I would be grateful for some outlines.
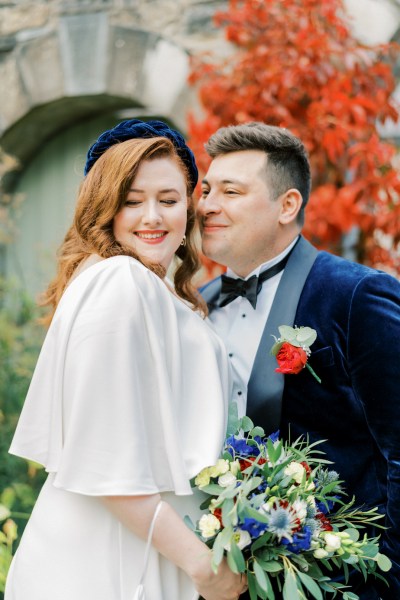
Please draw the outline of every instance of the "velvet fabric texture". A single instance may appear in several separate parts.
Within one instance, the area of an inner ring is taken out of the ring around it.
[[[354,589],[362,600],[392,600],[400,596],[400,283],[389,275],[337,257],[325,252],[319,252],[311,268],[298,301],[294,322],[283,322],[278,324],[313,327],[319,336],[313,345],[309,363],[322,380],[320,385],[306,368],[299,375],[285,375],[282,395],[280,427],[282,437],[293,440],[302,434],[308,434],[310,441],[327,440],[321,446],[346,484],[347,499],[356,496],[356,505],[378,506],[386,516],[381,522],[389,529],[372,532],[381,534],[381,550],[392,559],[393,569],[386,575],[390,588],[371,577],[366,584],[354,581]],[[259,368],[252,371],[248,391],[247,414],[268,433],[271,429],[268,419],[262,418],[262,404],[268,401],[266,391],[264,397],[251,397],[254,389],[260,395],[261,386],[252,385],[252,381],[261,376]],[[270,330],[266,326],[260,346],[266,341],[270,349],[273,341]],[[206,290],[203,297],[210,299]],[[256,406],[256,415],[251,408]]]
[[[194,189],[197,184],[198,178],[198,172],[193,153],[187,145],[182,135],[177,131],[172,129],[162,121],[153,120],[145,122],[137,119],[132,119],[123,121],[113,128],[102,133],[94,144],[90,148],[87,154],[87,158],[84,170],[85,175],[89,172],[96,160],[110,147],[114,144],[137,138],[142,138],[165,137],[172,141],[180,157],[188,169],[191,182]]]
[[[321,446],[346,484],[346,491],[351,499],[354,494],[358,505],[379,506],[386,515],[384,523],[389,529],[382,533],[382,551],[391,558],[394,567],[387,577],[391,587],[380,586],[380,595],[372,596],[373,579],[369,579],[363,598],[400,599],[400,284],[390,276],[321,252],[318,256],[303,289],[295,319],[295,324],[313,327],[319,335],[312,347],[310,363],[323,382],[319,384],[305,368],[298,376],[286,376],[283,396],[281,430],[284,436],[295,440],[298,435],[307,433],[312,441],[319,439],[328,440]]]

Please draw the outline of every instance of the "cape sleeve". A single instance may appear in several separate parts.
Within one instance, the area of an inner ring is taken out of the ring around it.
[[[182,379],[179,369],[183,355],[189,350],[182,346],[173,298],[163,282],[137,262],[125,257],[116,257],[114,268],[99,267],[97,276],[80,280],[87,272],[82,273],[68,289],[44,344],[10,452],[43,463],[47,470],[56,473],[54,483],[56,487],[88,495],[136,495],[170,491],[179,495],[192,493],[188,479],[194,474],[189,473],[182,444],[185,425],[181,418],[182,406]],[[210,432],[214,446],[221,444],[225,417],[221,390],[221,409],[216,405],[215,425]],[[216,382],[220,374],[215,371],[214,378]]]

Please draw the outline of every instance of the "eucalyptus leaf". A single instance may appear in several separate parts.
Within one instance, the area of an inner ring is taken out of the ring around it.
[[[379,547],[378,544],[368,544],[364,546],[363,545],[362,552],[363,550],[363,555],[369,558],[376,558],[379,551]]]
[[[249,417],[245,416],[241,419],[240,426],[240,427],[245,433],[250,431],[254,428],[254,424],[252,420]]]
[[[258,559],[260,564],[264,570],[270,573],[278,572],[283,570],[283,566],[282,565],[278,560],[264,561],[260,559]]]
[[[392,564],[390,560],[386,555],[379,553],[378,554],[376,558],[377,558],[377,563],[379,567],[382,571],[386,572],[390,570],[392,566]]]
[[[232,499],[228,498],[229,499],[226,499],[222,506],[222,520],[225,527],[231,525],[232,525],[232,518],[230,513],[232,509],[233,507],[234,509],[234,503]]]
[[[200,488],[202,492],[206,493],[211,495],[218,496],[226,489],[216,484],[212,484],[205,485]]]
[[[296,339],[296,331],[297,330],[292,327],[284,325],[278,327],[279,332],[282,339],[290,342]]]
[[[316,582],[308,575],[299,571],[298,576],[300,579],[305,588],[307,588],[311,595],[317,600],[323,600],[323,597],[320,588]]]
[[[231,544],[230,554],[232,554],[234,560],[237,568],[240,573],[244,573],[246,569],[246,563],[244,559],[243,554],[235,542],[232,539]]]
[[[271,349],[270,353],[274,356],[276,356],[280,350],[283,344],[283,342],[277,342],[275,343],[274,343]]]
[[[230,552],[228,552],[227,555],[227,562],[229,567],[231,571],[237,574],[239,574],[239,571],[234,558],[233,554]]]
[[[360,561],[359,560],[358,556],[354,555],[347,555],[349,556],[344,555],[341,557],[343,561],[344,562],[351,565],[356,564]]]
[[[246,515],[249,517],[253,518],[259,522],[268,524],[269,520],[269,519],[266,515],[259,511],[254,510],[254,509],[249,506],[247,506],[245,510]]]
[[[195,525],[194,525],[192,520],[191,520],[190,516],[186,515],[185,515],[183,520],[186,525],[191,531],[195,531],[196,529]]]
[[[347,528],[347,529],[343,531],[348,534],[351,540],[355,542],[358,541],[360,535],[358,530],[353,528]]]
[[[216,565],[220,564],[224,555],[224,547],[226,543],[224,539],[223,531],[217,535],[217,536],[214,542],[213,547],[213,561]]]
[[[260,585],[261,589],[267,592],[268,586],[265,572],[258,562],[254,559],[253,564],[254,571],[259,587]]]
[[[297,330],[296,338],[301,344],[306,346],[308,347],[312,345],[315,341],[317,337],[317,335],[316,331],[309,327],[301,327]]]
[[[250,571],[247,575],[248,585],[248,589],[250,597],[250,600],[257,600],[258,597],[255,577]]]
[[[283,600],[301,600],[301,598],[298,587],[295,575],[290,571],[286,571],[284,584],[283,589]]]
[[[263,437],[265,434],[264,428],[257,426],[252,429],[251,434],[253,438],[256,436]]]

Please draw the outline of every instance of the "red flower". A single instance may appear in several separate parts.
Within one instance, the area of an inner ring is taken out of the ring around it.
[[[276,356],[279,367],[274,371],[286,374],[298,374],[305,366],[308,358],[306,352],[300,347],[294,346],[288,342],[284,342]]]
[[[214,516],[220,521],[221,525],[222,526],[223,526],[222,517],[222,509],[220,508],[215,508],[213,512]]]
[[[333,528],[329,520],[321,511],[316,514],[316,518],[320,521],[321,529],[325,531],[333,531]]]
[[[243,471],[252,465],[252,464],[257,458],[258,457],[251,456],[246,459],[243,459],[239,460],[240,467],[240,471]],[[259,458],[257,462],[258,462],[259,465],[262,465],[266,463],[266,459],[264,458]]]
[[[310,466],[309,466],[307,462],[303,461],[299,463],[304,467],[304,468],[306,472],[306,477],[309,478],[310,474],[311,476],[312,470]]]

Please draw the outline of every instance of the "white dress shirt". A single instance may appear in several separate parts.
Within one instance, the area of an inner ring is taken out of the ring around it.
[[[246,415],[247,397],[247,388],[256,355],[261,339],[283,271],[277,274],[264,282],[257,298],[257,305],[255,310],[245,297],[239,297],[225,306],[214,309],[209,318],[214,328],[225,344],[231,364],[233,377],[233,399],[237,402],[239,417]],[[297,241],[298,237],[281,253],[272,259],[260,265],[245,278],[247,280],[254,275],[257,275],[281,261],[290,251]],[[234,272],[228,269],[226,275],[233,278],[239,278]],[[275,341],[271,338],[271,347]]]

